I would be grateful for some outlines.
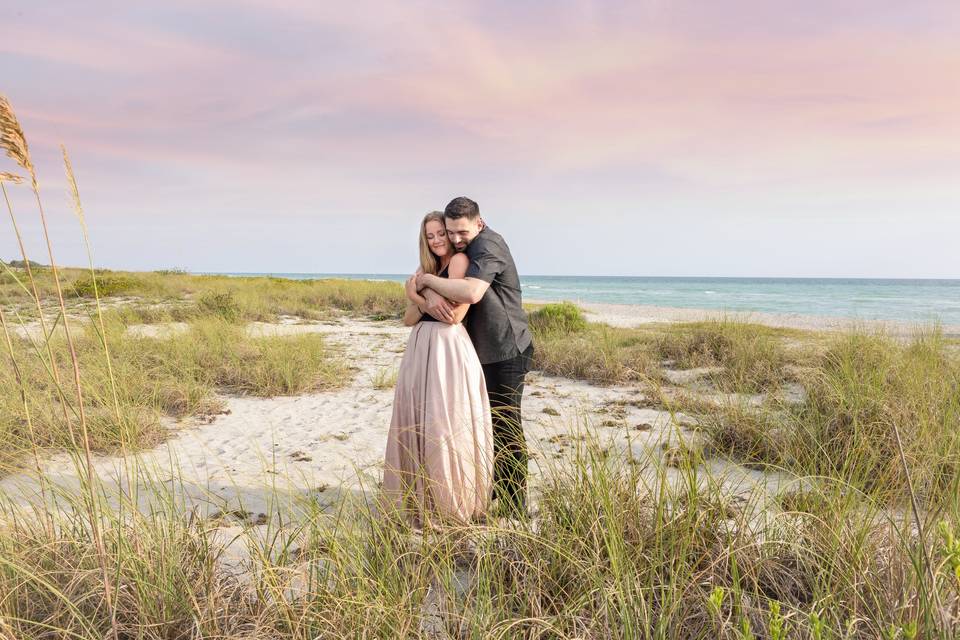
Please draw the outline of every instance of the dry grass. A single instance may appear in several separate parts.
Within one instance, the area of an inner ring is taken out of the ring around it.
[[[221,571],[225,539],[215,533],[219,521],[184,516],[168,486],[158,483],[143,516],[131,519],[105,507],[105,548],[116,583],[118,623],[123,638],[342,638],[347,628],[351,637],[421,638],[424,623],[438,623],[450,637],[487,638],[770,638],[781,627],[787,637],[872,639],[917,628],[918,637],[950,637],[956,629],[938,629],[913,564],[918,544],[906,521],[835,484],[793,489],[770,498],[759,491],[739,498],[725,492],[703,467],[685,465],[670,471],[651,458],[637,460],[587,437],[578,443],[564,464],[547,468],[536,521],[528,523],[495,523],[443,530],[423,537],[374,513],[361,502],[345,501],[322,512],[307,505],[297,515],[271,519],[237,533],[250,551],[249,568],[240,582]],[[22,512],[0,534],[0,618],[16,638],[101,637],[110,631],[110,617],[88,529],[65,518],[52,531]],[[937,587],[945,607],[958,606],[958,582],[945,537],[931,546],[938,559]],[[944,531],[959,531],[956,506],[941,512]]]
[[[548,374],[580,379],[602,384],[626,383],[644,380],[658,371],[658,362],[641,336],[632,330],[609,327],[601,325],[591,325],[585,330],[569,334],[557,333],[535,333],[535,346],[534,367]]]
[[[178,417],[216,412],[221,405],[215,394],[223,392],[263,396],[286,395],[337,388],[351,380],[351,373],[344,360],[329,349],[320,335],[250,338],[243,328],[211,316],[191,321],[188,331],[162,340],[128,334],[124,322],[109,313],[104,320],[105,342],[94,324],[88,325],[86,332],[76,338],[76,351],[83,375],[82,388],[89,416],[89,439],[94,450],[115,451],[124,446],[135,449],[155,445],[168,434],[159,419],[164,415]],[[12,344],[26,395],[26,410],[14,370],[0,368],[0,463],[8,465],[24,460],[23,453],[36,446],[46,449],[75,446],[63,419],[63,405],[54,383],[31,341],[18,338]],[[56,359],[61,361],[68,356],[64,337],[58,335],[50,342]],[[111,360],[104,359],[103,342],[111,345]],[[27,428],[25,410],[32,418],[33,434]],[[117,389],[118,412],[110,389]],[[72,415],[76,407],[67,400],[66,409]]]
[[[803,332],[771,328],[728,318],[691,323],[659,324],[641,328],[627,329],[584,322],[573,305],[546,305],[531,314],[531,326],[536,339],[535,366],[546,373],[606,384],[635,382],[662,378],[662,368],[685,369],[716,366],[720,371],[709,378],[719,390],[746,393],[774,390],[796,378],[798,368],[809,363],[811,346],[797,347],[796,343],[813,342],[815,338]]]
[[[373,388],[377,390],[389,390],[395,387],[399,372],[397,368],[393,367],[384,367],[376,371],[371,381]]]
[[[0,95],[0,147],[10,159],[34,176],[33,166],[25,136],[13,109],[6,96]]]
[[[363,315],[379,319],[399,318],[404,302],[402,287],[398,283],[357,281],[331,279],[315,280],[291,280],[267,277],[198,276],[181,273],[122,272],[97,270],[95,274],[100,295],[108,307],[121,301],[127,307],[130,321],[151,322],[154,316],[148,310],[158,305],[172,305],[179,309],[178,313],[191,316],[205,315],[211,303],[215,305],[217,299],[226,300],[236,308],[236,321],[273,321],[284,314],[309,319],[325,319],[342,314]],[[19,310],[24,315],[35,316],[32,306],[32,295],[16,282],[26,279],[23,269],[6,268],[0,276],[0,303]],[[84,303],[93,301],[94,288],[91,273],[78,269],[64,269],[61,274],[66,282],[65,290],[70,308],[82,308]],[[45,298],[53,292],[52,274],[47,270],[39,270],[35,275],[41,296]],[[139,321],[133,316],[144,307],[147,312]]]
[[[937,330],[920,333],[906,345],[881,334],[853,333],[837,338],[805,382],[808,399],[798,410],[792,425],[798,441],[794,447],[799,451],[817,451],[808,458],[811,471],[847,475],[862,479],[864,488],[875,490],[904,486],[906,479],[901,468],[894,426],[901,432],[916,489],[925,494],[956,490],[960,477],[960,359],[945,350],[942,335]]]
[[[878,333],[856,332],[834,336],[812,365],[802,371],[799,380],[804,393],[798,401],[789,402],[772,398],[759,407],[735,400],[725,403],[692,405],[681,398],[678,404],[686,411],[700,415],[712,439],[713,449],[743,462],[781,466],[797,474],[838,478],[883,502],[903,503],[911,487],[922,495],[933,496],[956,492],[960,486],[960,358],[948,348],[938,331],[920,332],[906,343]],[[912,482],[908,484],[897,438],[898,430]]]
[[[728,319],[621,330],[594,323],[574,330],[536,325],[537,366],[547,373],[603,383],[645,382],[653,397],[663,396],[664,406],[700,415],[711,439],[710,449],[751,465],[784,467],[801,475],[821,475],[840,479],[887,502],[904,500],[908,487],[894,427],[900,431],[908,468],[913,469],[915,489],[923,494],[952,491],[960,484],[960,357],[937,329],[926,330],[907,341],[864,331],[822,335],[766,327]],[[665,369],[713,368],[707,389],[726,392],[727,400],[704,400],[702,384],[698,383],[700,393],[663,390]],[[787,382],[802,390],[799,402],[788,402],[779,393]],[[758,392],[764,393],[767,400],[757,407],[747,401]]]
[[[794,369],[806,359],[804,351],[786,346],[786,339],[809,339],[809,335],[798,331],[772,328],[742,321],[732,317],[666,326],[658,330],[652,339],[655,352],[660,359],[670,361],[671,368],[684,369],[703,367],[720,367],[722,371],[711,378],[720,389],[745,393],[774,390],[794,378]]]

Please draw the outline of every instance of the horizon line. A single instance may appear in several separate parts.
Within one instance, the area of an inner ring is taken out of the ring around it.
[[[521,280],[525,278],[619,278],[623,279],[638,278],[661,279],[692,279],[735,280],[754,279],[777,280],[868,280],[960,282],[960,277],[891,277],[845,276],[738,276],[674,275],[667,276],[659,275],[591,275],[565,274],[528,274],[520,276]],[[228,271],[193,271],[187,270],[186,273],[193,275],[273,276],[280,277],[287,275],[310,276],[388,276],[407,277],[407,273],[371,272],[309,272],[287,271],[252,272]]]

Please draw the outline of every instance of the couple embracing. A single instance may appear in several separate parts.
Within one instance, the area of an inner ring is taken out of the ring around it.
[[[511,253],[503,238],[483,223],[477,203],[463,196],[453,199],[442,212],[427,213],[420,228],[420,268],[406,283],[407,307],[403,323],[413,327],[398,374],[391,424],[387,440],[383,487],[390,504],[416,527],[484,521],[494,505],[498,516],[521,519],[526,517],[527,451],[521,420],[521,399],[534,348],[522,304],[520,281]]]

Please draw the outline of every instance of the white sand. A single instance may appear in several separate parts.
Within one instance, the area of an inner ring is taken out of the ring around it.
[[[326,335],[357,370],[354,379],[341,390],[290,397],[261,398],[234,396],[224,397],[228,413],[204,420],[190,419],[169,425],[174,432],[166,443],[137,457],[140,467],[152,470],[155,480],[173,486],[187,508],[195,508],[204,513],[246,511],[239,519],[255,524],[260,514],[282,511],[309,499],[325,506],[333,503],[339,492],[359,492],[363,486],[373,494],[379,481],[386,436],[391,416],[392,389],[375,390],[373,382],[397,370],[410,329],[395,324],[354,320],[322,323],[296,323],[290,319],[278,324],[253,323],[247,328],[252,335],[278,335],[314,332]],[[531,372],[523,406],[526,435],[533,455],[531,462],[532,484],[537,485],[544,463],[561,463],[585,427],[595,431],[601,440],[620,447],[631,447],[637,455],[661,455],[661,445],[683,438],[695,445],[698,434],[674,423],[669,413],[623,403],[644,399],[639,388],[627,386],[603,387]],[[37,482],[30,473],[20,473],[0,480],[0,493],[20,504],[37,501]],[[43,463],[46,476],[58,485],[75,490],[78,485],[78,472],[69,457],[60,453]],[[728,481],[748,488],[754,481],[775,482],[779,480],[721,461],[711,461],[712,470],[725,472]],[[110,484],[118,484],[132,458],[98,457],[94,464],[98,474]],[[161,339],[184,329],[179,325],[138,326],[130,330]],[[692,422],[688,417],[676,416],[677,422]],[[690,375],[678,374],[678,382],[688,380]]]

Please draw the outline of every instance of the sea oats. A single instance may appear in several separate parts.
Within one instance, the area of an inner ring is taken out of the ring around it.
[[[85,229],[85,218],[77,184],[69,157],[65,146],[61,145],[66,175],[71,198],[74,210],[81,224]]]
[[[11,105],[5,96],[0,95],[0,146],[12,160],[25,169],[33,176],[35,174],[24,134]]]
[[[18,175],[6,172],[0,172],[0,182],[8,182],[16,184],[19,184],[23,182],[23,177]]]

